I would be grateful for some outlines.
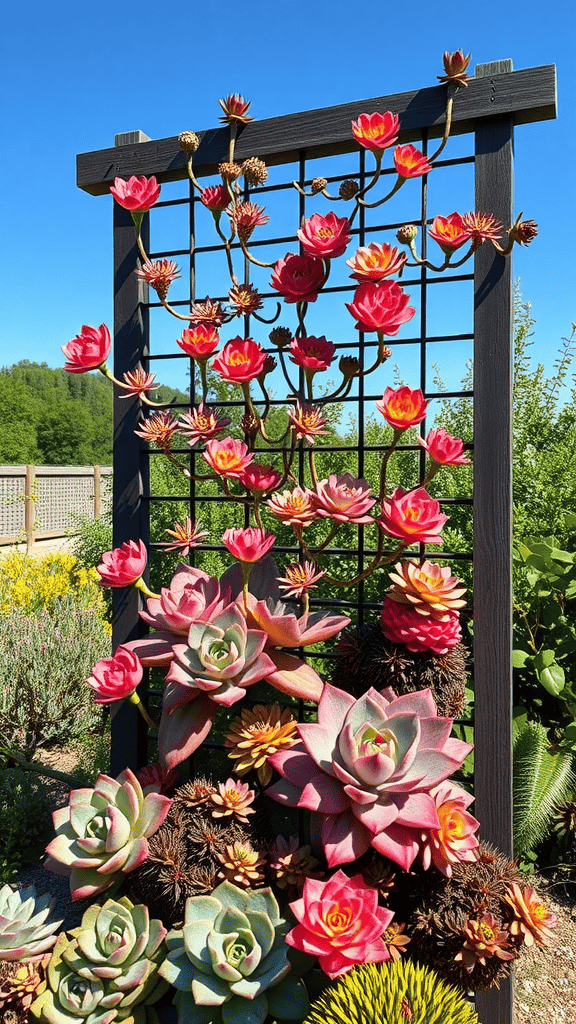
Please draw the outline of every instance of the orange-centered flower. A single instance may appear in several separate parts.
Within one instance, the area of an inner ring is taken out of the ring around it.
[[[515,937],[521,937],[527,946],[532,946],[535,942],[545,945],[554,939],[554,930],[557,924],[556,916],[543,902],[536,891],[531,886],[526,886],[523,892],[517,882],[510,882],[506,900],[514,914],[514,918],[509,927],[510,934]]]
[[[230,438],[226,438],[222,440],[214,439],[208,442],[206,449],[202,454],[206,462],[217,474],[231,479],[240,477],[245,467],[251,463],[254,457],[253,453],[249,453],[246,443]]]
[[[446,217],[439,216],[435,217],[429,230],[429,234],[440,246],[444,254],[448,256],[467,242],[471,237],[470,232],[465,228],[461,215],[455,212]]]
[[[424,398],[423,392],[419,389],[412,390],[406,385],[396,389],[387,387],[380,402],[375,403],[377,409],[384,417],[387,423],[392,426],[395,430],[402,431],[420,423],[426,416],[428,403]]]
[[[422,152],[412,145],[409,144],[404,146],[396,146],[393,157],[396,170],[401,177],[410,178],[421,176],[431,171],[432,165],[428,163],[427,159]]]
[[[255,770],[261,785],[265,786],[271,781],[273,769],[268,762],[268,756],[280,750],[291,748],[297,741],[296,721],[288,708],[281,708],[279,704],[275,703],[271,705],[256,704],[252,709],[243,708],[240,716],[232,721],[224,741],[229,757],[237,762],[234,769],[235,773],[241,777],[251,770]]]
[[[361,114],[356,121],[351,122],[352,132],[359,145],[374,152],[381,152],[386,148],[396,143],[400,126],[399,117],[388,110],[383,114],[376,112],[372,114]]]
[[[449,612],[463,608],[466,602],[462,598],[466,588],[460,586],[461,580],[451,574],[451,569],[426,560],[420,565],[413,562],[398,562],[389,574],[392,585],[388,591],[388,596],[396,602],[409,605],[422,616],[430,616],[439,620],[446,619]]]
[[[369,280],[378,281],[398,273],[402,268],[407,260],[406,254],[400,252],[398,248],[387,243],[379,243],[371,242],[368,246],[359,248],[353,257],[345,262],[354,271],[350,276],[359,281]]]

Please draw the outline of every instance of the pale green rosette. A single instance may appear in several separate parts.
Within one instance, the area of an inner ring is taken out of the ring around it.
[[[177,989],[175,1000],[179,1024],[261,1024],[269,1013],[279,1021],[302,1021],[308,1012],[309,1002],[304,982],[293,974],[285,938],[292,925],[280,916],[279,907],[270,888],[244,891],[227,881],[217,887],[211,896],[190,897],[187,901],[183,928],[168,933],[167,942],[170,951],[160,969],[160,974]]]
[[[80,927],[59,936],[47,972],[47,988],[32,1004],[31,1013],[44,1024],[72,1024],[75,1020],[86,1024],[110,1024],[115,1021],[131,1024],[150,1024],[158,1018],[150,1007],[166,992],[168,985],[159,975],[159,967],[166,953],[166,930],[159,920],[150,920],[147,907],[133,904],[126,896],[117,901],[109,900],[102,907],[95,905],[89,908],[84,915]]]

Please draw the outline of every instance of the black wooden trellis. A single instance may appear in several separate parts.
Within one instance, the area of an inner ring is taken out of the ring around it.
[[[485,244],[474,257],[474,640],[475,708],[475,814],[481,820],[481,837],[512,853],[511,647],[512,643],[511,584],[511,375],[512,265]],[[452,135],[474,134],[473,156],[450,161],[447,148],[437,166],[474,161],[476,209],[495,214],[506,226],[512,222],[513,127],[556,117],[555,69],[552,65],[513,72],[511,60],[477,66],[475,77],[455,96]],[[257,154],[270,166],[298,161],[301,184],[310,179],[305,168],[309,160],[357,151],[349,123],[363,111],[392,110],[401,116],[400,143],[417,141],[423,150],[443,133],[445,88],[440,86],[253,122],[240,133],[235,151],[238,160]],[[134,274],[138,257],[131,215],[114,203],[114,373],[118,377],[141,361],[145,365],[164,357],[149,351],[149,309],[160,304],[149,300],[147,287]],[[128,540],[149,539],[149,456],[133,432],[138,419],[138,401],[114,401],[114,547]],[[77,156],[77,186],[94,195],[107,194],[115,176],[155,175],[160,182],[186,179],[186,160],[175,137],[152,141],[140,131],[116,136],[116,147]],[[146,735],[130,704],[123,705],[113,722],[112,772],[116,773],[129,764],[136,767],[146,761]],[[133,590],[114,591],[113,646],[139,635],[139,594]],[[511,1024],[513,991],[511,980],[498,990],[477,994],[476,1007],[483,1024]],[[227,159],[228,130],[220,128],[203,132],[194,165],[197,177],[215,173],[219,161]],[[426,289],[435,282],[421,274],[420,332],[393,344],[419,343],[421,356],[420,385],[428,397],[431,393],[426,376],[426,345],[444,340],[464,340],[465,335],[446,335],[441,338],[426,337]],[[195,199],[160,202],[158,207],[190,202],[190,235],[187,249],[151,254],[152,258],[190,257],[190,294],[175,307],[205,296],[195,296],[195,254],[218,246],[195,246]],[[363,416],[359,415],[358,476],[362,476],[364,451]],[[421,180],[421,232],[428,220],[426,179]],[[351,400],[360,408],[382,395],[364,394],[363,385]],[[346,598],[321,604],[355,605],[362,616],[362,587],[356,603]],[[276,259],[291,247],[267,236],[266,244],[276,242]],[[361,570],[367,550],[360,530],[358,564]],[[466,552],[442,552],[442,559],[470,558]],[[365,153],[360,153],[356,176],[362,181]],[[257,190],[265,203],[265,192],[288,187],[288,183]],[[359,337],[360,356],[375,344]],[[365,228],[361,219],[355,237],[364,245]],[[143,240],[148,252],[148,217],[144,217]],[[191,490],[191,514],[201,499]],[[464,392],[447,392],[444,397],[461,397]]]

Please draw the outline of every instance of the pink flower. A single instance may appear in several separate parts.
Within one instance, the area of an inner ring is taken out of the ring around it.
[[[351,122],[352,132],[357,142],[366,149],[379,152],[396,143],[400,126],[399,117],[388,110],[383,114],[376,112],[372,114],[361,114],[356,121]]]
[[[337,522],[354,524],[359,525],[372,523],[374,520],[367,513],[377,501],[371,496],[370,487],[365,480],[354,478],[349,472],[338,476],[331,474],[328,479],[319,482],[313,500],[318,513],[322,517],[330,518]]]
[[[223,535],[223,542],[231,554],[240,561],[244,563],[253,563],[258,561],[268,553],[274,544],[276,535],[262,529],[248,527],[236,529],[228,528]]]
[[[182,414],[182,419],[178,421],[178,428],[188,437],[188,444],[192,447],[200,440],[206,442],[215,438],[222,433],[224,429],[230,425],[230,418],[221,417],[217,411],[213,410],[201,402],[199,406],[193,408]]]
[[[422,152],[413,146],[409,144],[402,146],[396,146],[393,157],[396,170],[401,177],[410,178],[421,176],[431,171],[432,165],[428,163],[427,158]]]
[[[300,255],[289,253],[284,258],[277,261],[274,267],[270,282],[271,286],[279,292],[287,303],[299,302],[303,301],[314,302],[325,281],[325,273],[323,261],[306,253]]]
[[[316,567],[314,563],[306,560],[304,563],[294,563],[287,566],[285,571],[286,573],[285,577],[278,577],[280,587],[283,592],[285,597],[301,597],[301,595],[311,589],[315,589],[315,583],[326,575],[324,570],[316,571]]]
[[[391,336],[395,336],[402,325],[412,319],[415,313],[415,308],[408,306],[410,297],[397,282],[385,280],[378,283],[370,281],[364,282],[356,289],[353,302],[345,305],[351,315],[357,319],[356,330],[374,331]]]
[[[432,863],[442,873],[448,877],[452,876],[452,865],[459,862],[473,863],[477,858],[478,838],[474,835],[480,823],[466,810],[475,798],[450,782],[445,781],[429,792],[434,799],[440,824],[440,830],[428,830],[423,833],[421,853],[424,868],[428,869]]]
[[[228,342],[212,362],[212,368],[218,372],[224,380],[234,384],[246,383],[256,378],[262,373],[266,359],[266,355],[260,345],[251,338],[244,339],[239,336]]]
[[[194,327],[184,329],[182,337],[176,340],[180,348],[188,355],[198,361],[205,360],[215,352],[219,343],[219,335],[217,330],[211,325],[200,324]]]
[[[424,398],[423,392],[419,389],[413,390],[406,386],[402,386],[396,389],[387,387],[380,402],[375,403],[377,409],[383,416],[388,424],[396,430],[403,431],[421,422],[426,416],[428,403]]]
[[[157,793],[167,795],[171,795],[179,780],[179,773],[173,769],[169,770],[157,763],[147,765],[135,772],[145,797],[149,793]]]
[[[185,524],[173,523],[173,530],[167,529],[163,531],[174,539],[168,542],[162,542],[161,546],[167,551],[181,550],[184,557],[189,553],[190,549],[195,547],[208,535],[208,531],[201,531],[197,520],[193,523],[190,517],[186,517]]]
[[[294,338],[290,344],[290,360],[297,365],[312,373],[326,370],[330,365],[334,357],[335,347],[333,343],[328,341],[325,336],[317,337],[310,336],[303,338]]]
[[[270,217],[264,214],[265,207],[260,207],[253,203],[246,201],[236,202],[227,210],[232,226],[236,231],[240,240],[246,242],[249,240],[255,227],[264,225],[269,221]]]
[[[423,487],[407,492],[398,486],[390,499],[382,499],[381,514],[376,521],[388,535],[398,538],[408,544],[420,543],[427,544],[442,544],[440,533],[448,517],[440,511],[440,504],[430,497]]]
[[[450,737],[452,718],[439,718],[429,689],[397,697],[391,688],[379,692],[371,687],[359,700],[327,683],[320,698],[317,723],[308,722],[296,725],[301,740],[290,748],[271,755],[268,762],[280,772],[282,779],[267,790],[267,795],[286,806],[311,810],[311,834],[313,842],[322,844],[330,867],[356,860],[372,847],[408,871],[419,851],[422,830],[440,828],[436,805],[430,791],[458,769],[471,749],[470,745]]]
[[[350,224],[347,218],[338,218],[332,211],[325,216],[315,214],[306,220],[301,228],[297,231],[297,235],[305,252],[312,256],[326,259],[339,257],[343,254],[350,239]]]
[[[118,382],[120,387],[125,391],[125,394],[119,396],[119,398],[126,399],[133,396],[141,396],[152,390],[156,390],[162,385],[154,384],[155,374],[146,373],[139,365],[134,370],[123,373],[123,382]]]
[[[429,234],[440,246],[445,255],[449,255],[466,243],[471,237],[470,233],[466,228],[460,214],[455,212],[447,217],[439,216],[435,217],[429,230]]]
[[[220,118],[223,123],[234,124],[238,125],[247,123],[254,118],[246,113],[251,105],[251,101],[247,101],[241,94],[230,94],[225,98],[218,101],[224,113]]]
[[[143,672],[143,667],[135,653],[126,647],[119,645],[113,657],[98,661],[94,666],[90,677],[86,682],[95,692],[95,702],[102,704],[109,703],[126,698],[134,691],[142,680]]]
[[[214,439],[208,442],[206,449],[202,454],[209,466],[219,475],[228,479],[238,479],[244,470],[254,460],[254,454],[249,452],[246,443],[229,437],[222,440]]]
[[[102,584],[115,588],[129,586],[133,584],[140,578],[146,567],[147,561],[147,553],[145,544],[141,540],[137,543],[133,541],[125,542],[119,547],[103,554],[101,564],[96,567],[101,579]]]
[[[295,948],[318,957],[321,970],[332,979],[347,973],[355,964],[384,962],[390,955],[382,940],[382,935],[394,916],[392,912],[378,905],[378,892],[367,886],[360,873],[351,878],[339,869],[328,881],[306,878],[301,899],[289,904],[299,924],[286,935],[286,942]]]
[[[258,494],[273,490],[279,483],[282,478],[282,474],[271,466],[256,463],[252,463],[244,469],[239,479],[241,484],[253,493]]]
[[[132,175],[127,181],[117,176],[110,191],[120,206],[130,211],[139,212],[146,212],[155,204],[159,197],[161,189],[157,182],[155,177],[136,176]]]
[[[403,645],[413,652],[423,652],[432,651],[437,654],[445,654],[461,641],[461,630],[458,612],[448,611],[440,618],[422,615],[409,605],[402,604],[387,596],[384,600],[380,621],[383,632],[391,642]]]
[[[378,282],[399,272],[407,261],[407,256],[388,243],[378,243],[372,242],[368,246],[359,248],[353,257],[345,262],[353,271],[351,277],[361,282],[369,280]]]
[[[154,261],[155,262],[148,261],[142,264],[141,268],[135,270],[135,274],[149,284],[157,293],[161,300],[166,299],[171,284],[177,279],[181,277],[177,263],[165,259]]]
[[[296,439],[302,439],[306,440],[308,444],[313,445],[316,437],[328,433],[326,429],[327,421],[326,417],[323,415],[321,406],[315,406],[308,403],[303,403],[297,401],[296,406],[288,409],[288,416],[292,430],[294,430]]]
[[[274,494],[266,503],[270,512],[275,518],[290,525],[307,526],[317,518],[318,514],[313,499],[313,492],[306,488],[295,487],[292,491],[286,490],[279,494]]]
[[[106,325],[102,324],[98,329],[86,325],[82,326],[80,334],[60,348],[66,359],[64,369],[71,373],[81,373],[96,369],[104,364],[110,352],[111,346],[110,334]]]
[[[438,464],[455,466],[460,465],[471,465],[471,460],[463,456],[464,444],[462,440],[451,435],[443,428],[430,430],[425,442],[422,438],[418,438],[418,442],[429,454],[431,459]]]
[[[214,213],[220,213],[227,208],[230,203],[232,198],[227,188],[222,185],[208,187],[202,190],[200,197],[201,201],[205,207]]]
[[[219,615],[230,602],[230,588],[221,589],[216,579],[197,568],[180,564],[175,573],[168,588],[161,588],[160,598],[147,598],[146,609],[140,612],[140,617],[156,630],[167,631],[177,636],[186,635],[190,626],[193,621],[208,621],[213,617]],[[145,638],[141,643],[146,643],[149,638]]]

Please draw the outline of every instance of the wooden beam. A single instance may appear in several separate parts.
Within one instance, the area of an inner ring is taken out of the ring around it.
[[[299,149],[306,149],[308,159],[356,150],[357,145],[351,134],[350,122],[363,112],[392,110],[401,116],[400,142],[404,143],[419,140],[422,129],[427,129],[431,138],[442,136],[446,94],[445,86],[438,85],[418,90],[378,97],[251,122],[240,131],[235,156],[240,160],[256,154],[271,165],[284,163],[297,159]],[[554,64],[502,74],[497,71],[502,62],[495,62],[496,73],[472,78],[467,88],[460,88],[455,96],[452,135],[471,132],[480,118],[509,116],[514,125],[553,119],[556,115],[556,77]],[[154,175],[162,182],[186,178],[186,158],[179,146],[177,136],[163,139],[135,142],[77,155],[77,186],[94,195],[107,194],[115,176]],[[227,158],[229,133],[227,128],[221,127],[199,132],[201,143],[195,158],[195,172],[199,177],[216,172],[218,163]],[[183,124],[184,129],[197,127]]]

